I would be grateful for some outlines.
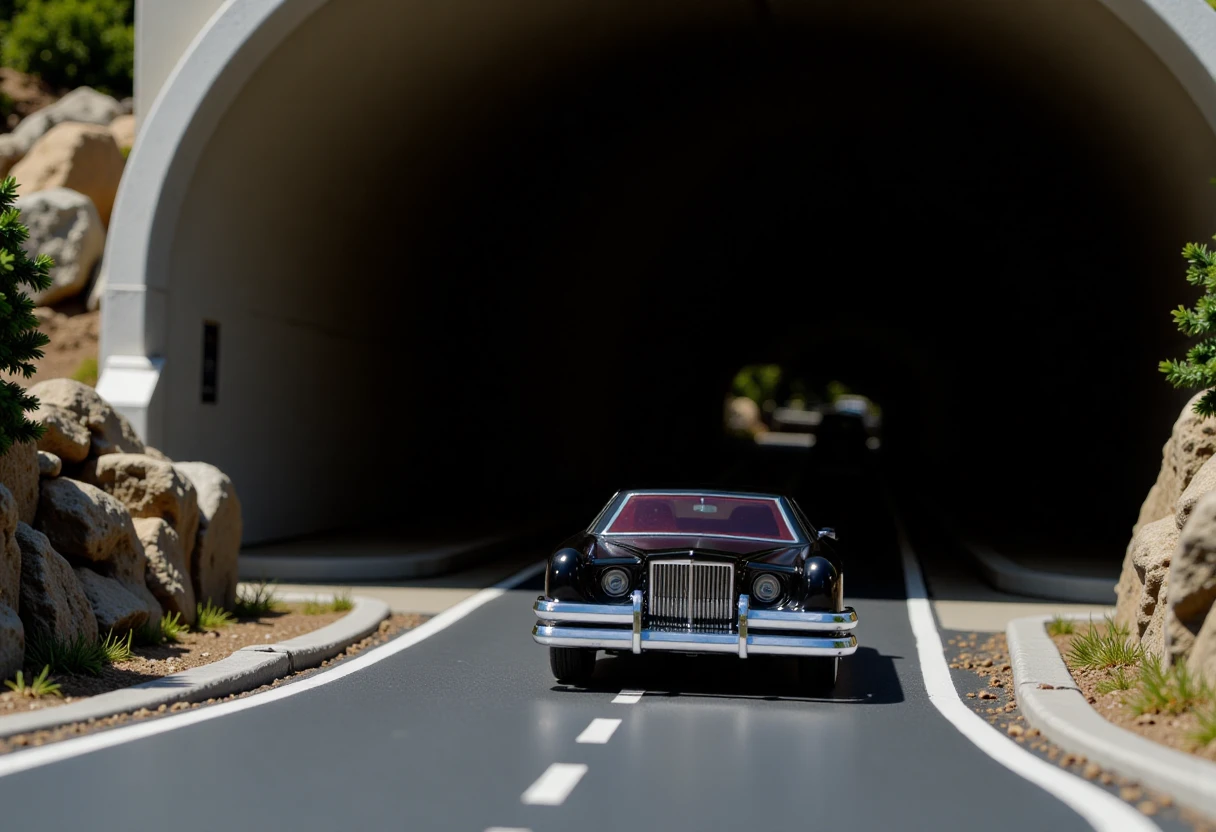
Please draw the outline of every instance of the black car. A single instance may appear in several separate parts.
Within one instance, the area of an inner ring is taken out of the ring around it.
[[[804,676],[813,688],[826,689],[835,685],[839,657],[856,652],[856,613],[844,605],[842,563],[826,541],[836,538],[831,528],[815,529],[794,501],[779,495],[732,492],[683,490],[633,490],[617,492],[588,528],[564,542],[548,559],[544,594],[535,603],[534,641],[549,647],[552,672],[561,683],[581,684],[592,675],[598,651],[627,652],[731,653],[741,657],[776,654],[799,657]]]

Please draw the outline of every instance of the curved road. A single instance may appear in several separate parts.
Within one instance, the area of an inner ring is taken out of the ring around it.
[[[858,611],[860,650],[842,663],[840,684],[829,700],[801,697],[781,662],[715,657],[631,656],[600,659],[591,689],[568,689],[553,682],[545,651],[531,642],[531,603],[542,585],[539,575],[483,604],[427,638],[347,675],[293,695],[84,754],[0,777],[5,829],[75,828],[200,830],[265,829],[530,830],[711,829],[715,828],[1078,830],[1091,828],[1077,813],[985,755],[939,714],[926,695],[903,589],[898,543],[889,517],[855,524],[846,592]],[[617,696],[624,690],[645,690],[644,696]]]

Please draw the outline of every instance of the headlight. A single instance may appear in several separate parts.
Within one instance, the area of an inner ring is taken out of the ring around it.
[[[605,593],[612,597],[619,597],[625,595],[629,590],[631,582],[629,574],[624,569],[616,568],[612,568],[605,571],[601,577],[601,586]]]
[[[778,579],[774,576],[765,574],[757,577],[754,581],[752,587],[752,591],[755,598],[760,601],[766,603],[772,602],[778,598],[781,592],[781,585]]]

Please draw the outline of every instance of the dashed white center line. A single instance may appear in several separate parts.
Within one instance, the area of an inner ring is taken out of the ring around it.
[[[636,704],[646,692],[642,690],[622,690],[612,701],[613,704]]]
[[[584,764],[554,763],[521,796],[522,803],[532,805],[561,805],[588,770],[588,766]]]
[[[593,744],[606,744],[620,724],[622,720],[618,719],[597,718],[592,721],[576,739],[576,743]]]

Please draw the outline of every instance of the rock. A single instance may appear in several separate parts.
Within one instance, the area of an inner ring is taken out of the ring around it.
[[[19,612],[29,637],[39,633],[49,633],[61,640],[69,641],[81,636],[91,641],[97,638],[97,625],[91,605],[70,565],[64,557],[55,551],[47,537],[23,523],[18,523],[16,537],[21,553],[21,580]]]
[[[1163,637],[1166,605],[1162,603],[1164,588],[1179,535],[1172,514],[1141,527],[1129,546],[1124,563],[1124,571],[1118,586],[1119,593],[1115,616],[1117,622],[1126,625],[1147,650],[1161,656],[1164,650]]]
[[[66,122],[79,123],[87,125],[109,125],[121,112],[121,107],[116,100],[89,87],[83,86],[75,89],[56,102],[40,109],[23,119],[10,134],[23,154],[29,152],[38,141],[59,124]]]
[[[18,180],[20,194],[26,195],[50,188],[69,188],[88,196],[95,206],[103,224],[108,225],[125,160],[107,127],[70,122],[58,124],[38,140],[21,161],[14,165],[9,174]]]
[[[79,294],[87,285],[101,259],[105,244],[105,230],[97,210],[88,196],[66,188],[51,188],[21,195],[14,205],[22,212],[22,221],[28,226],[30,235],[23,247],[31,257],[45,253],[54,259],[54,265],[50,271],[53,282],[49,288],[30,294],[36,305],[42,306],[54,304]]]
[[[1196,503],[1203,495],[1216,489],[1216,459],[1212,459],[1202,465],[1195,474],[1191,481],[1175,503],[1173,511],[1177,528],[1181,530],[1186,524]]]
[[[191,572],[196,599],[204,604],[208,601],[230,609],[236,601],[237,568],[242,532],[241,506],[232,481],[216,467],[202,462],[175,462],[176,469],[190,480],[196,489],[200,518],[191,561]]]
[[[96,275],[89,289],[86,305],[87,311],[97,311],[101,305],[101,300],[105,293],[108,277],[107,262],[103,256]]]
[[[1208,493],[1196,502],[1188,522],[1181,532],[1175,556],[1169,570],[1169,586],[1167,627],[1168,651],[1170,663],[1187,658],[1216,601],[1216,493]]]
[[[739,433],[754,433],[762,427],[760,408],[751,398],[737,396],[730,399],[727,405],[726,422],[729,430]]]
[[[1216,614],[1207,614],[1204,623],[1195,637],[1187,660],[1189,668],[1203,677],[1209,685],[1216,686]]]
[[[0,605],[8,606],[15,610],[19,609],[21,568],[21,552],[15,538],[17,526],[19,520],[16,500],[8,489],[0,484]]]
[[[142,627],[149,620],[149,611],[145,603],[114,578],[104,576],[81,566],[74,571],[91,606],[99,633],[104,634],[114,633],[119,634]]]
[[[24,144],[10,134],[1,134],[0,139],[0,175],[6,176],[14,165],[22,159],[28,149]]]
[[[1164,517],[1173,512],[1175,504],[1204,463],[1216,453],[1216,418],[1202,418],[1193,412],[1193,406],[1202,395],[1202,391],[1191,398],[1181,412],[1173,427],[1170,438],[1163,447],[1163,461],[1157,480],[1142,506],[1133,534],[1142,525]]]
[[[172,460],[165,454],[159,450],[151,446],[145,446],[144,454],[153,458],[156,459],[167,462],[172,462]]]
[[[181,622],[193,625],[196,619],[196,606],[189,565],[189,560],[176,531],[163,519],[151,517],[133,520],[136,532],[143,546],[147,562],[146,583],[166,613],[180,613]]]
[[[91,446],[91,433],[74,413],[62,407],[42,400],[40,406],[31,416],[31,420],[42,424],[46,429],[37,446],[39,450],[53,454],[62,459],[72,463],[82,462],[87,456]]]
[[[91,387],[71,379],[58,378],[36,383],[29,388],[29,392],[39,398],[40,402],[57,406],[71,413],[77,423],[87,429],[91,435],[90,453],[95,456],[113,453],[144,453],[145,446],[125,417],[118,413]],[[58,450],[49,447],[45,449],[60,454]],[[65,460],[74,461],[68,455],[62,455]]]
[[[17,671],[21,669],[24,661],[25,635],[23,623],[15,610],[4,604],[0,604],[0,679],[11,679]]]
[[[39,471],[36,445],[30,442],[13,445],[0,459],[0,484],[6,486],[16,500],[19,519],[23,522],[32,523],[36,514],[39,497],[38,485]]]
[[[37,452],[38,458],[40,477],[48,478],[60,476],[62,470],[62,460],[57,455],[44,451],[40,450]]]
[[[148,454],[107,454],[88,460],[81,469],[80,479],[99,487],[123,502],[133,518],[158,517],[172,525],[182,541],[187,543],[185,555],[189,556],[198,530],[199,512],[196,492],[190,480],[175,469],[172,463],[156,459]]]
[[[109,125],[109,129],[114,138],[117,145],[121,150],[133,147],[136,134],[136,126],[134,114],[120,114]]]
[[[143,570],[132,565],[132,550],[139,546],[129,513],[119,500],[94,485],[63,477],[42,481],[40,502],[35,527],[47,536],[55,550],[66,557],[90,561],[110,570],[126,583],[143,583]]]
[[[127,97],[119,101],[120,109],[120,114],[126,115],[129,114],[133,114],[134,110],[134,97]]]

